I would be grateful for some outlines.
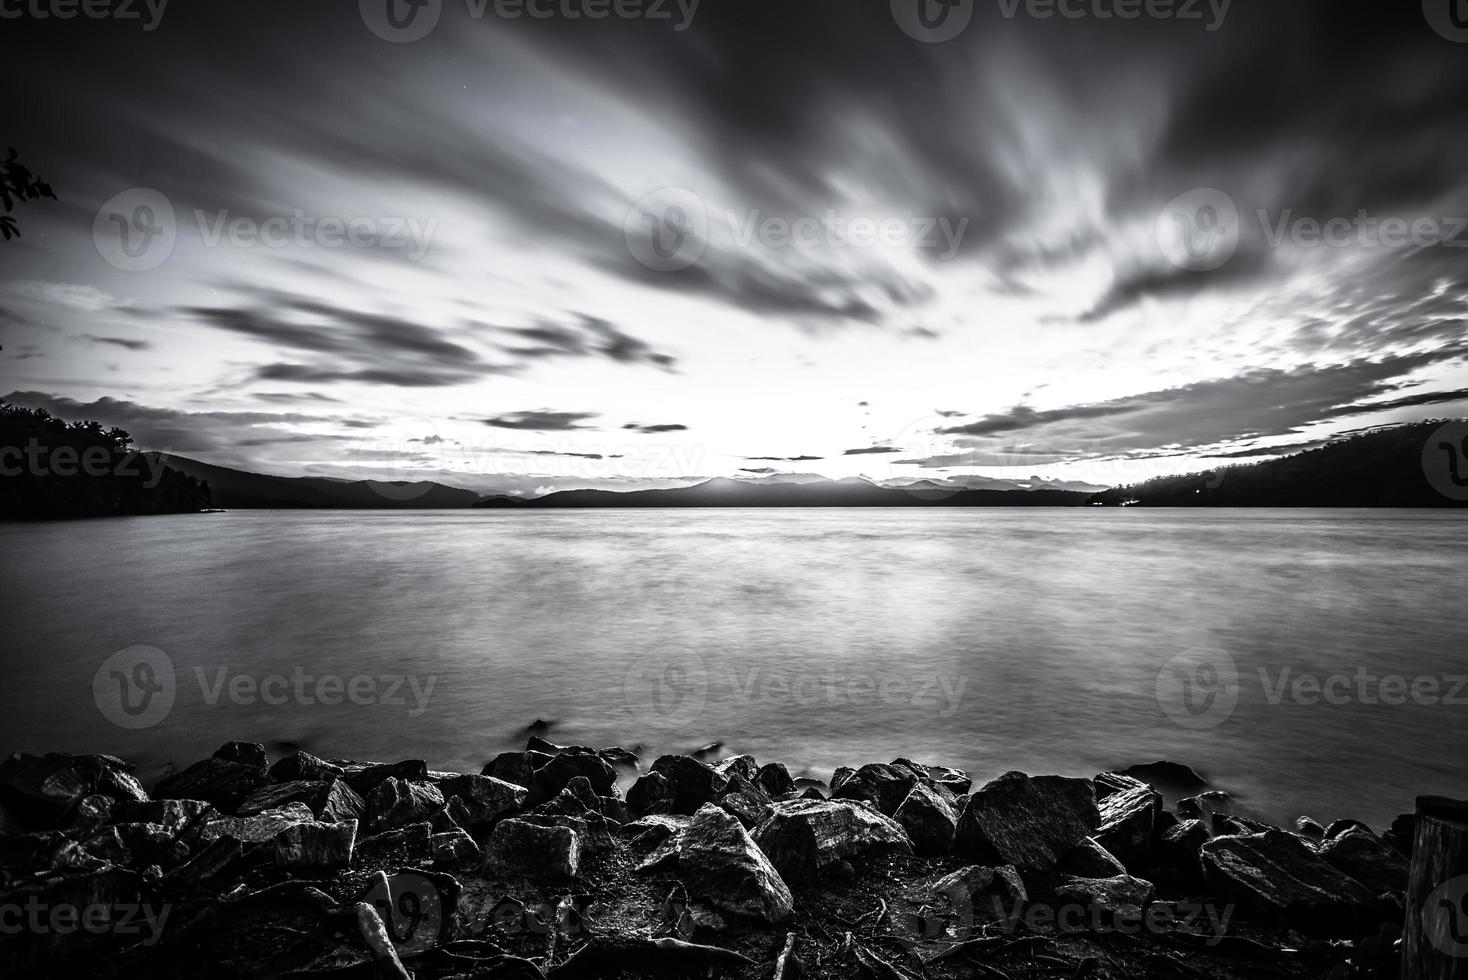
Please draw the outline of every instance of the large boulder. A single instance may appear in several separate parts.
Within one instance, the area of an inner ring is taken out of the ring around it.
[[[772,762],[761,767],[756,776],[756,782],[768,795],[773,800],[796,792],[796,787],[787,769],[782,763]]]
[[[333,822],[364,819],[366,804],[343,780],[334,779],[330,781],[305,780],[265,784],[254,791],[239,804],[236,811],[239,816],[251,816],[266,810],[276,809],[297,802],[305,804],[317,819]]]
[[[367,825],[370,833],[378,833],[421,822],[430,822],[446,806],[442,792],[432,783],[406,780],[390,777],[381,783],[367,799]]]
[[[676,814],[691,815],[706,804],[715,802],[728,783],[728,778],[710,766],[688,756],[666,755],[657,759],[652,766],[652,772],[662,775],[667,781],[673,797],[668,811]]]
[[[530,751],[502,752],[482,768],[481,774],[519,785],[528,789],[534,786],[536,770],[542,767],[553,758],[552,754]]]
[[[916,782],[892,816],[907,833],[917,854],[928,856],[946,855],[951,849],[958,822],[958,815],[948,801],[945,794],[923,782]]]
[[[255,858],[286,866],[326,868],[346,867],[352,859],[357,827],[355,820],[332,823],[317,821],[309,808],[303,803],[291,803],[278,809],[264,811],[248,817],[218,817],[203,824],[199,831],[199,839],[207,845],[222,839],[252,846],[248,852]]]
[[[393,763],[356,763],[343,766],[343,778],[352,789],[366,800],[382,783],[391,778],[415,782],[425,782],[429,779],[427,764],[422,760],[405,760]]]
[[[119,803],[146,801],[148,796],[125,762],[112,756],[51,753],[43,756],[17,752],[0,763],[0,798],[17,823],[32,823],[49,827],[66,823],[81,800],[94,795],[101,795]]]
[[[1013,865],[1024,871],[1043,871],[1051,869],[1062,855],[1095,833],[1101,823],[1091,780],[1054,776],[1031,777],[1019,772],[1010,772],[985,785],[970,797],[959,820],[954,843],[954,852],[987,865]]]
[[[1153,859],[1153,849],[1159,835],[1159,821],[1163,808],[1163,798],[1147,784],[1119,774],[1107,773],[1096,777],[1099,800],[1100,827],[1094,835],[1096,842],[1131,868],[1137,869],[1145,866]],[[1107,790],[1102,796],[1103,786]]]
[[[456,776],[441,783],[439,787],[444,796],[461,800],[464,818],[469,822],[463,829],[470,830],[490,827],[499,819],[523,808],[529,795],[528,789],[515,783],[490,776],[465,774]]]
[[[312,781],[328,781],[340,778],[344,773],[343,767],[302,751],[279,759],[269,770],[270,779],[277,782]]]
[[[725,912],[770,923],[783,922],[793,911],[793,898],[783,878],[736,818],[715,805],[706,805],[697,812],[677,839],[677,864],[680,877],[696,897]]]
[[[831,798],[861,800],[871,804],[884,815],[892,816],[907,797],[917,780],[916,775],[908,768],[885,764],[867,764],[856,770],[837,783],[833,780]]]
[[[1055,895],[1064,902],[1080,903],[1086,907],[1092,918],[1097,917],[1107,920],[1139,921],[1155,896],[1155,888],[1151,882],[1127,875],[1118,875],[1104,878],[1086,878],[1071,876],[1062,876],[1054,887]]]
[[[1378,895],[1386,893],[1401,894],[1406,890],[1410,866],[1408,860],[1397,850],[1367,829],[1357,826],[1339,833],[1322,844],[1318,853],[1328,864],[1359,882]]]
[[[569,828],[560,826],[545,827],[515,818],[499,820],[488,842],[488,855],[502,867],[531,877],[553,881],[569,881],[578,874],[581,857],[581,843],[577,834]]]
[[[666,776],[658,772],[650,772],[640,776],[627,791],[626,800],[628,807],[634,815],[641,816],[656,813],[669,813],[674,805],[674,794],[671,782]]]
[[[209,758],[201,761],[182,771],[164,778],[156,785],[153,796],[162,799],[204,800],[226,811],[232,811],[246,798],[269,779],[264,767],[217,758]]]
[[[590,749],[571,748],[555,755],[535,772],[534,789],[539,800],[548,799],[556,795],[573,779],[580,777],[586,778],[598,794],[611,796],[616,780],[616,770],[598,753]]]
[[[1374,894],[1359,882],[1331,866],[1298,836],[1279,830],[1269,830],[1258,834],[1217,837],[1202,845],[1200,851],[1204,870],[1212,887],[1225,899],[1236,901],[1260,913],[1281,916],[1308,924],[1330,921],[1349,924],[1354,916],[1365,915],[1373,904]]]
[[[1110,878],[1126,874],[1126,868],[1119,860],[1094,839],[1088,838],[1061,855],[1056,867],[1060,871],[1077,877],[1099,879]]]
[[[890,851],[911,851],[912,844],[903,828],[895,821],[863,803],[849,800],[815,800],[797,799],[773,803],[771,815],[754,831],[753,839],[787,881],[808,882],[829,866],[839,861],[873,852]]]
[[[241,763],[264,769],[268,767],[268,757],[263,744],[237,741],[231,741],[222,746],[212,754],[214,758]]]

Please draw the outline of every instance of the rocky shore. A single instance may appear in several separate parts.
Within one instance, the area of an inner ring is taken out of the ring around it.
[[[220,977],[542,978],[615,977],[845,978],[1160,978],[1393,977],[1412,839],[1410,816],[1379,833],[1353,820],[1275,829],[1233,811],[1228,798],[1184,766],[1163,763],[1082,779],[1011,772],[978,787],[962,771],[903,759],[837,770],[829,784],[792,777],[783,764],[708,752],[643,760],[627,750],[560,746],[533,736],[524,751],[502,753],[477,773],[436,772],[419,759],[382,764],[320,759],[303,752],[271,760],[259,744],[235,742],[146,790],[124,761],[105,755],[14,755],[0,764],[0,969],[10,975],[173,978]]]

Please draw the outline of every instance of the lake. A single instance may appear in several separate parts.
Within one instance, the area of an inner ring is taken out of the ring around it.
[[[1267,817],[1360,817],[1380,826],[1423,793],[1468,796],[1468,603],[1468,512],[1028,509],[264,512],[0,526],[7,677],[0,687],[0,750],[106,751],[135,761],[146,778],[237,738],[361,759],[426,758],[432,768],[476,770],[498,751],[523,746],[525,726],[538,717],[556,722],[547,737],[563,743],[644,746],[643,760],[713,742],[825,778],[835,765],[908,758],[963,767],[982,780],[1010,769],[1080,775],[1163,758],[1188,763]]]

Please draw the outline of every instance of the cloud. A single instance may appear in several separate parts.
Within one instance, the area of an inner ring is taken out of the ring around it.
[[[902,453],[904,450],[893,447],[876,446],[871,447],[848,449],[843,451],[844,456],[888,454]]]
[[[653,424],[647,425],[635,423],[626,423],[622,429],[633,430],[646,434],[654,434],[688,430],[689,426],[682,424]]]
[[[647,343],[622,331],[605,319],[579,313],[573,324],[565,325],[543,321],[535,326],[519,328],[501,328],[505,332],[523,340],[531,342],[531,346],[507,347],[507,352],[520,358],[531,359],[601,356],[618,363],[629,364],[645,363],[668,369],[672,368],[676,360],[672,355],[656,351]]]
[[[788,457],[768,456],[744,457],[745,461],[760,462],[802,462],[823,460],[825,457],[809,455],[801,455]]]
[[[597,417],[595,413],[563,412],[546,411],[542,410],[510,413],[492,418],[481,420],[484,424],[493,427],[518,430],[549,431],[566,431],[590,428],[579,423]]]
[[[776,468],[766,467],[759,468],[740,468],[739,472],[761,475],[766,475],[773,474],[777,472]]]
[[[132,351],[139,351],[152,349],[153,345],[147,341],[107,336],[100,336],[88,334],[84,338],[96,344],[116,346]]]

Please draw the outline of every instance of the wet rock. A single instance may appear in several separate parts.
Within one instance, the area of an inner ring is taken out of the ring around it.
[[[1093,838],[1088,838],[1062,854],[1056,866],[1057,870],[1081,878],[1110,878],[1126,874],[1126,869],[1120,861]]]
[[[99,794],[118,802],[146,801],[148,797],[125,763],[111,756],[52,753],[42,756],[16,752],[0,763],[0,799],[17,820],[47,826],[57,825],[68,820],[70,813],[81,800],[90,795]]]
[[[671,782],[661,772],[651,772],[641,775],[627,792],[627,804],[632,813],[639,816],[654,813],[663,813],[670,812],[674,804],[674,794]]]
[[[1117,774],[1101,774],[1096,780],[1101,824],[1094,836],[1097,843],[1130,867],[1139,868],[1147,864],[1158,836],[1158,820],[1163,807],[1162,797],[1145,783],[1123,776],[1118,781]],[[1108,791],[1101,797],[1104,786]]]
[[[159,825],[171,833],[176,834],[197,821],[213,807],[203,800],[182,799],[168,799],[119,804],[114,811],[114,821],[118,823],[141,823]]]
[[[1295,829],[1297,833],[1318,842],[1325,838],[1325,828],[1316,821],[1306,816],[1299,816],[1295,822]]]
[[[424,822],[369,836],[359,838],[356,847],[357,862],[377,865],[398,864],[419,864],[429,862],[432,857],[431,838],[432,834],[431,823]]]
[[[958,815],[945,797],[926,783],[920,781],[914,783],[906,797],[896,809],[893,815],[895,820],[906,832],[917,854],[931,856],[947,854],[951,848],[958,821]]]
[[[808,800],[823,801],[827,799],[824,793],[818,788],[814,786],[806,786],[801,791],[798,797],[799,799]]]
[[[335,822],[364,819],[366,804],[344,781],[335,779],[330,781],[313,781],[307,780],[267,784],[252,792],[235,810],[239,816],[249,816],[297,802],[305,804],[317,819]]]
[[[562,881],[574,879],[579,870],[581,855],[581,843],[577,833],[566,827],[544,827],[517,818],[503,819],[495,826],[488,843],[489,857],[503,867],[543,880]]]
[[[604,760],[615,767],[634,770],[638,768],[638,753],[618,746],[601,749],[599,753]]]
[[[832,784],[832,798],[861,800],[870,803],[880,812],[888,816],[893,815],[906,798],[917,781],[917,777],[908,769],[889,764],[867,764],[845,778]]]
[[[968,793],[972,784],[968,775],[961,770],[940,766],[920,764],[906,758],[897,758],[891,765],[906,769],[911,772],[920,780],[932,788],[946,791],[955,797]]]
[[[539,799],[548,799],[556,795],[573,779],[579,776],[587,779],[598,794],[610,795],[615,785],[616,773],[612,766],[592,749],[569,749],[554,757],[535,772],[534,788]]]
[[[426,763],[422,760],[406,760],[388,764],[356,764],[344,766],[343,778],[354,791],[365,799],[369,799],[374,791],[384,782],[389,779],[395,779],[411,782],[428,782],[428,771]]]
[[[1350,922],[1352,917],[1364,913],[1372,904],[1373,895],[1368,889],[1330,865],[1297,836],[1277,829],[1258,834],[1215,838],[1200,847],[1202,862],[1210,884],[1224,897],[1245,904],[1259,912],[1284,915],[1292,921],[1323,922]]]
[[[439,785],[443,795],[460,801],[467,824],[456,815],[455,820],[467,830],[487,829],[500,818],[523,808],[529,795],[528,789],[515,783],[490,776],[476,775],[461,775]]]
[[[222,746],[212,754],[214,758],[248,765],[264,769],[268,768],[268,760],[265,748],[262,744],[236,741],[232,741]]]
[[[331,781],[341,778],[345,772],[342,767],[306,752],[298,752],[278,760],[269,770],[270,778],[276,782],[312,781]]]
[[[301,823],[288,828],[268,842],[261,852],[268,863],[284,867],[320,869],[324,870],[349,867],[353,861],[358,823],[355,819],[336,822],[314,821]]]
[[[1151,882],[1127,875],[1120,875],[1104,878],[1088,878],[1063,876],[1054,887],[1055,895],[1062,900],[1083,903],[1088,909],[1113,919],[1134,922],[1140,920],[1144,910],[1155,898],[1155,888]]]
[[[727,785],[729,779],[718,772],[714,768],[688,756],[665,755],[653,762],[652,770],[667,779],[674,796],[668,812],[691,815],[703,806],[714,802]]]
[[[1012,771],[985,785],[971,796],[960,817],[954,844],[954,852],[988,865],[1014,865],[1024,871],[1043,871],[1053,867],[1061,855],[1097,832],[1101,820],[1090,780],[1053,776],[1031,777]]]
[[[1214,814],[1227,814],[1232,812],[1233,807],[1232,800],[1227,792],[1212,790],[1178,800],[1176,808],[1177,815],[1184,819],[1199,819],[1211,821]]]
[[[129,857],[111,859],[119,863],[128,863],[135,868],[153,865],[171,868],[186,861],[191,853],[190,847],[178,838],[176,832],[160,824],[140,823],[117,823],[107,828],[115,834],[117,843]]]
[[[290,803],[281,808],[262,812],[248,817],[230,816],[216,816],[208,820],[199,828],[198,838],[207,843],[223,837],[229,837],[245,843],[258,843],[271,839],[290,827],[303,823],[314,822],[314,814],[302,803]]]
[[[911,851],[912,844],[900,824],[863,803],[847,800],[797,800],[774,802],[771,815],[754,831],[753,839],[787,881],[808,882],[829,866],[844,859],[881,851]]]
[[[662,814],[652,814],[630,822],[623,827],[623,831],[635,845],[645,848],[651,848],[681,833],[689,824],[691,817],[678,815]]]
[[[433,834],[430,841],[435,863],[450,865],[477,863],[483,859],[482,851],[472,838],[462,830]]]
[[[758,764],[753,756],[745,754],[720,760],[712,765],[713,770],[728,780],[739,779],[749,783],[754,783],[757,779],[759,771]]]
[[[1328,839],[1334,838],[1342,833],[1353,828],[1358,828],[1371,832],[1371,828],[1360,821],[1352,819],[1343,819],[1332,822],[1326,829],[1325,836]]]
[[[1319,854],[1328,864],[1364,885],[1377,896],[1386,893],[1401,894],[1406,890],[1410,866],[1406,857],[1368,830],[1360,827],[1352,827],[1341,832],[1320,846]]]
[[[713,805],[706,805],[698,811],[678,839],[677,863],[680,878],[698,897],[724,912],[771,923],[780,922],[789,916],[793,908],[793,899],[787,885],[763,851],[759,848],[736,818]]]
[[[535,771],[543,766],[554,757],[550,754],[528,751],[500,753],[482,769],[481,774],[528,788],[534,787]]]
[[[771,811],[770,802],[765,798],[762,791],[757,794],[743,790],[723,793],[718,800],[718,807],[733,816],[747,829],[755,827],[767,817]]]
[[[1202,820],[1186,820],[1163,833],[1160,845],[1160,850],[1167,864],[1184,876],[1186,881],[1196,881],[1202,878],[1202,869],[1200,849],[1213,837]]]
[[[1389,829],[1382,835],[1382,839],[1406,857],[1411,859],[1415,835],[1416,818],[1415,814],[1407,813],[1398,816],[1394,819]]]
[[[434,816],[444,808],[445,802],[442,792],[430,783],[389,777],[378,785],[367,799],[367,829],[373,834],[421,822],[431,822]]]
[[[782,763],[774,762],[762,766],[756,775],[755,781],[768,795],[773,800],[795,792],[796,787],[786,767]]]
[[[268,777],[265,768],[210,757],[178,773],[164,778],[155,787],[154,796],[161,799],[203,800],[230,812],[255,790],[266,782]]]
[[[74,828],[91,828],[111,821],[118,803],[110,797],[100,794],[90,794],[80,800],[71,816],[70,825]]]
[[[1007,866],[997,868],[973,865],[951,873],[939,879],[931,886],[935,893],[951,894],[960,892],[972,896],[984,894],[999,894],[1013,904],[1024,904],[1030,900],[1021,876],[1016,868]]]
[[[1207,788],[1208,782],[1204,777],[1186,765],[1165,761],[1138,765],[1122,770],[1121,774],[1146,783],[1156,789],[1169,794],[1178,795],[1199,793]]]
[[[584,777],[575,777],[555,797],[535,807],[534,812],[541,815],[598,816],[617,824],[625,823],[631,817],[625,804],[617,798],[597,795],[589,780]]]

